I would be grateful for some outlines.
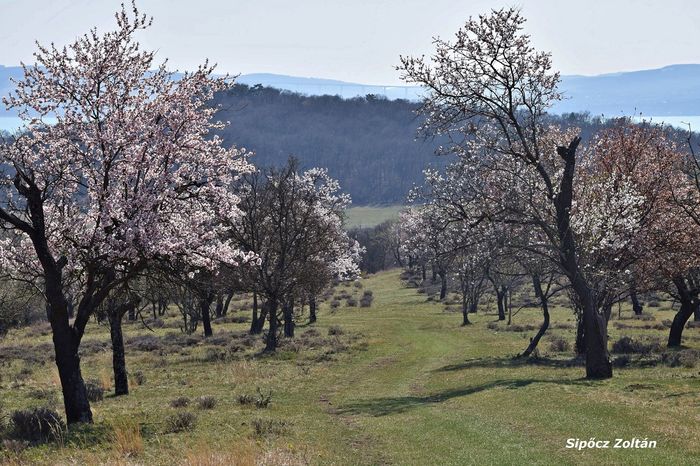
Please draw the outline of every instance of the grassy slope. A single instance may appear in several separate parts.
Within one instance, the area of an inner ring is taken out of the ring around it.
[[[571,355],[554,355],[542,365],[514,365],[509,357],[523,349],[531,332],[498,332],[485,327],[495,316],[478,313],[471,327],[459,327],[460,315],[444,313],[440,304],[430,303],[413,289],[400,287],[397,270],[365,279],[365,288],[374,291],[375,301],[371,309],[341,308],[331,315],[324,306],[317,328],[339,325],[348,332],[361,332],[367,345],[337,356],[335,361],[318,362],[302,353],[284,351],[274,358],[241,359],[217,363],[200,363],[196,356],[203,348],[195,348],[188,354],[159,355],[135,352],[127,355],[130,368],[143,370],[148,380],[125,399],[108,398],[94,406],[97,425],[79,435],[71,434],[65,448],[39,447],[24,454],[31,461],[103,461],[117,456],[107,438],[108,424],[118,417],[131,417],[142,422],[146,451],[133,461],[148,464],[171,464],[186,458],[201,458],[220,450],[239,457],[243,463],[267,450],[316,464],[697,464],[700,460],[700,406],[698,369],[657,367],[618,369],[613,380],[592,383],[582,379],[583,369],[559,364]],[[213,411],[199,412],[199,423],[194,433],[160,434],[163,417],[176,411],[167,402],[178,395],[214,395],[220,402]],[[0,395],[9,408],[31,404],[28,394],[31,387],[55,385],[55,371],[50,364],[35,371],[30,380],[15,388],[9,381],[17,365],[3,368]],[[598,439],[645,437],[659,441],[656,450],[618,450],[574,451],[563,448],[567,438]],[[234,399],[240,393],[254,393],[256,386],[273,390],[273,404],[267,411],[241,407]],[[251,422],[254,418],[277,418],[289,423],[283,434],[253,441]],[[109,369],[109,351],[84,358],[86,376],[98,377]],[[516,316],[515,323],[537,323],[538,312],[526,310]],[[685,338],[691,346],[699,347],[698,329],[687,329]],[[572,319],[567,310],[555,309],[554,323]],[[106,338],[105,329],[90,328],[95,338]],[[573,339],[572,330],[555,329],[554,333]],[[670,311],[657,312],[657,322],[670,317]],[[9,340],[16,343],[23,335],[18,331]],[[626,330],[626,334],[642,334],[642,330]],[[611,338],[620,336],[611,324]],[[225,324],[242,330],[244,324]],[[660,330],[646,332],[661,337]]]
[[[399,212],[406,207],[398,205],[396,206],[375,207],[369,206],[361,206],[348,209],[346,224],[348,228],[359,227],[373,227],[385,221],[398,218]]]

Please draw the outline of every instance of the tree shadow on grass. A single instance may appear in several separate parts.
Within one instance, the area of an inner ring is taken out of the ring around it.
[[[497,380],[483,384],[460,388],[451,389],[425,396],[406,396],[378,398],[361,400],[340,406],[337,411],[338,414],[355,415],[363,414],[377,417],[382,416],[402,413],[413,409],[443,402],[452,399],[470,395],[484,391],[498,388],[513,389],[522,388],[534,383],[551,383],[563,385],[592,385],[596,383],[582,379],[572,380],[544,380],[531,378],[525,379]]]
[[[447,372],[456,371],[473,368],[512,368],[530,366],[540,366],[556,368],[584,367],[585,363],[583,359],[576,358],[570,359],[560,359],[545,357],[534,357],[524,358],[507,356],[509,357],[490,357],[469,359],[460,363],[447,365],[435,370],[434,372]]]
[[[515,357],[507,356],[505,357],[489,357],[469,359],[459,363],[447,365],[434,370],[433,372],[449,372],[458,371],[475,368],[509,369],[532,366],[539,366],[558,369],[562,369],[576,367],[585,367],[585,358],[569,358],[565,359],[561,358],[541,357]],[[618,355],[613,358],[613,366],[618,369],[645,369],[655,367],[661,363],[661,359],[659,355]]]

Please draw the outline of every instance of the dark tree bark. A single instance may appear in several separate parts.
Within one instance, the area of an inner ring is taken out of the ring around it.
[[[503,287],[494,286],[495,292],[496,292],[498,312],[498,321],[502,321],[506,319],[505,312],[505,308],[504,301],[506,289],[502,286]]]
[[[52,322],[53,338],[55,353],[55,359],[61,383],[67,422],[68,424],[83,423],[91,423],[93,419],[85,385],[80,368],[80,358],[78,353],[79,341],[72,329],[68,325],[63,325]]]
[[[109,313],[110,332],[112,347],[113,372],[115,387],[115,396],[128,395],[129,391],[128,380],[128,375],[126,367],[125,352],[122,329],[122,321],[124,313],[117,310]]]
[[[694,313],[698,312],[700,304],[697,294],[687,286],[683,278],[677,276],[673,281],[678,291],[678,295],[681,305],[679,310],[674,317],[670,328],[667,347],[681,347],[683,330],[687,322]]]
[[[560,242],[560,259],[562,267],[566,273],[581,305],[586,349],[586,377],[592,379],[603,379],[612,377],[612,365],[607,348],[607,319],[599,312],[593,291],[586,281],[579,267],[574,238],[570,226],[570,215],[573,198],[573,183],[576,160],[576,150],[580,141],[580,137],[575,137],[567,147],[558,147],[557,151],[565,163],[559,191],[555,200],[558,233]]]
[[[437,280],[437,270],[434,264],[431,267],[431,279],[432,283],[435,283]]]
[[[136,309],[137,308],[133,307],[128,310],[128,320],[131,321],[136,321],[137,318],[136,313]]]
[[[643,307],[639,301],[636,290],[634,287],[630,290],[630,296],[632,304],[634,314],[637,315],[641,315],[643,311]]]
[[[266,307],[268,312],[269,326],[268,332],[266,340],[266,345],[265,352],[275,352],[278,345],[278,327],[277,304],[277,299],[268,299]]]
[[[226,316],[228,312],[234,293],[232,292],[227,295],[225,302],[224,300],[224,304],[222,312],[223,316]],[[255,293],[254,295],[254,303],[256,307],[257,305],[257,297]]]
[[[295,326],[294,319],[294,310],[293,301],[290,301],[283,306],[284,322],[284,337],[294,337],[294,330]]]
[[[314,323],[317,321],[316,310],[316,296],[312,294],[309,298],[309,324]]]
[[[439,271],[439,275],[441,280],[441,286],[439,299],[441,300],[445,299],[447,291],[447,277],[446,272],[442,271]]]
[[[224,299],[222,294],[218,294],[216,298],[215,315],[218,319],[224,315],[223,311],[224,309]]]
[[[535,337],[531,339],[529,344],[525,351],[521,355],[521,357],[527,357],[531,355],[536,348],[540,340],[547,330],[550,323],[550,316],[548,306],[548,299],[544,292],[543,292],[540,279],[538,275],[533,275],[533,285],[536,297],[539,297],[543,313],[543,322]]]
[[[252,318],[251,325],[249,333],[254,334],[261,334],[263,330],[265,321],[267,316],[268,303],[264,302],[259,316],[258,313],[258,300],[257,293],[253,293],[253,303]]]
[[[585,331],[583,323],[583,319],[581,315],[577,320],[577,326],[575,346],[575,350],[578,356],[585,356],[586,352],[585,337]]]
[[[467,295],[466,291],[462,293],[462,311],[463,319],[462,326],[466,326],[471,324],[470,320],[468,315],[470,310],[469,307],[468,302]]]
[[[208,293],[201,297],[200,300],[201,317],[203,325],[204,331],[204,336],[209,337],[213,335],[210,316],[210,307],[214,299],[213,293]]]

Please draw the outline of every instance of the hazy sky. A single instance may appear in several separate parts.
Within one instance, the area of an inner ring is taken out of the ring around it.
[[[432,36],[450,37],[468,16],[505,6],[520,6],[528,20],[526,28],[538,48],[552,52],[555,65],[564,74],[590,74],[651,68],[677,63],[700,63],[700,2],[696,0],[524,0],[513,2],[477,0],[200,0],[139,0],[137,6],[154,17],[154,25],[140,37],[147,48],[157,49],[159,58],[169,58],[171,65],[181,70],[194,67],[206,57],[219,64],[219,71],[234,73],[263,72],[329,78],[372,84],[400,84],[395,68],[400,54],[429,54]],[[35,42],[65,44],[94,25],[103,30],[114,27],[113,13],[122,1],[109,0],[0,0],[0,64],[17,65],[21,60],[31,61]]]

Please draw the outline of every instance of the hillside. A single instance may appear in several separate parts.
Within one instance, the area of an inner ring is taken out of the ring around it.
[[[252,161],[258,167],[279,165],[292,155],[298,157],[303,167],[327,167],[331,176],[339,179],[344,190],[352,195],[354,205],[389,204],[402,204],[410,188],[422,180],[422,172],[426,167],[443,165],[448,160],[434,156],[436,141],[415,141],[418,120],[414,113],[417,104],[406,101],[369,98],[342,99],[334,96],[304,96],[269,88],[238,86],[233,90],[216,98],[223,109],[217,116],[232,123],[222,134],[225,141],[254,150],[256,154]]]

